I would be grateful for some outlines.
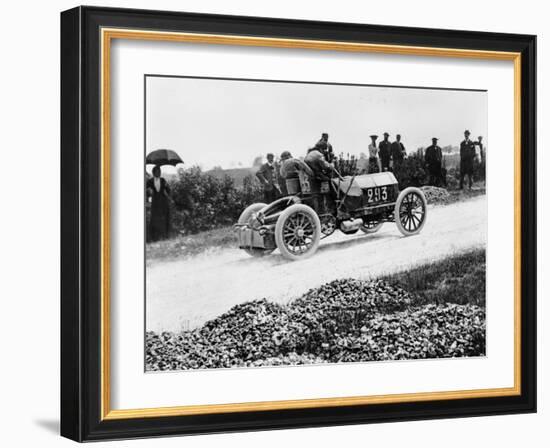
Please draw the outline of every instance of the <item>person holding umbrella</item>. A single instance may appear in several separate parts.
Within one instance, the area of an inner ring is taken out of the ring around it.
[[[159,165],[155,165],[152,171],[153,177],[149,178],[146,183],[147,195],[151,203],[151,212],[149,224],[149,237],[150,241],[156,241],[168,238],[171,229],[170,220],[170,209],[169,205],[170,193],[170,189],[165,179],[161,175],[161,169]]]
[[[148,233],[150,241],[158,241],[169,237],[171,230],[171,221],[169,199],[171,201],[170,188],[165,179],[161,175],[161,165],[176,165],[183,162],[179,156],[174,151],[168,150],[157,150],[150,153],[146,159],[146,163],[155,165],[152,171],[153,177],[148,179],[146,183],[146,188],[147,196],[151,202],[151,214],[149,224]]]

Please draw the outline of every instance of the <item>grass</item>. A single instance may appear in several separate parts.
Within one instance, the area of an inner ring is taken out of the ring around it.
[[[445,202],[445,204],[456,203],[454,202],[464,201],[478,196],[486,194],[486,189],[484,185],[474,184],[472,191],[466,187],[462,190],[458,189],[448,189],[449,195],[450,195]]]
[[[431,205],[448,205],[459,202],[466,201],[479,196],[486,194],[486,186],[482,183],[474,183],[473,187],[471,190],[466,187],[462,190],[457,187],[451,187],[447,188],[448,196],[443,197],[439,198],[428,198],[428,203]]]
[[[450,257],[446,259],[398,273],[382,277],[383,280],[396,284],[411,293],[415,298],[414,305],[454,303],[461,304],[471,304],[485,307],[486,258],[484,249],[477,249],[466,253]]]
[[[181,235],[175,238],[170,239],[157,242],[147,243],[146,248],[146,257],[147,263],[155,261],[164,261],[189,257],[214,248],[234,247],[238,247],[238,240],[236,231],[230,226],[215,229],[191,235]]]

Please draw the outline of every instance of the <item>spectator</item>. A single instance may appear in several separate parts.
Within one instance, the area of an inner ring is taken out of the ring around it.
[[[396,140],[391,145],[391,154],[393,165],[392,169],[395,171],[399,170],[404,159],[406,155],[406,151],[404,146],[401,140],[401,135],[397,133]]]
[[[485,158],[484,147],[482,141],[483,137],[482,136],[478,136],[478,143],[477,141],[480,151],[480,158],[482,163],[485,163]]]
[[[146,183],[146,193],[151,202],[151,215],[149,225],[149,241],[156,241],[168,238],[170,234],[171,226],[169,199],[171,199],[170,193],[170,189],[165,179],[161,175],[161,168],[157,164],[152,171],[153,177],[148,179]]]
[[[470,130],[465,130],[464,134],[465,138],[460,145],[460,189],[463,189],[464,183],[464,177],[468,176],[469,189],[471,189],[473,182],[474,160],[476,156],[475,145],[480,145],[480,141],[474,143],[470,138]]]
[[[369,156],[368,173],[376,173],[381,171],[379,158],[378,155],[378,151],[376,143],[378,136],[376,135],[370,135],[371,141],[368,147]]]
[[[288,195],[288,192],[285,180],[281,173],[281,169],[284,161],[280,158],[274,162],[274,166],[276,178],[276,184],[278,185],[279,189],[280,196],[283,197]]]
[[[264,198],[266,203],[268,204],[276,200],[280,195],[280,190],[279,186],[277,182],[277,175],[275,170],[274,161],[274,155],[271,153],[267,153],[267,162],[261,165],[259,169],[256,174],[256,176],[260,181],[263,187],[264,191]]]
[[[429,177],[428,181],[428,185],[439,186],[441,182],[442,166],[442,152],[441,148],[437,145],[438,139],[434,137],[432,140],[432,145],[427,148],[426,149],[424,158]]]
[[[383,133],[384,139],[379,144],[379,156],[381,164],[381,171],[390,171],[391,148],[391,144],[389,140],[389,133],[385,132]]]

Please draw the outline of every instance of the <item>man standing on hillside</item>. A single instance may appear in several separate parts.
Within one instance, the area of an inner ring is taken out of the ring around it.
[[[269,204],[277,199],[280,195],[280,190],[279,186],[277,182],[277,175],[275,170],[274,159],[274,155],[271,153],[267,153],[267,162],[261,165],[260,169],[256,172],[256,176],[260,181],[264,190],[264,194],[265,202]]]
[[[391,144],[388,138],[390,133],[384,132],[384,138],[379,144],[379,153],[378,155],[380,159],[381,165],[381,171],[390,171],[391,149]]]
[[[404,146],[401,142],[401,135],[397,133],[396,140],[391,145],[391,155],[393,163],[393,170],[398,172],[404,159],[406,155],[406,151]]]
[[[470,130],[465,130],[464,134],[465,138],[460,145],[460,189],[463,189],[464,179],[466,175],[468,176],[469,188],[471,190],[473,182],[474,160],[476,155],[475,145],[479,145],[481,142],[473,142],[470,138]]]
[[[432,140],[432,145],[426,148],[424,159],[429,176],[428,185],[439,186],[441,178],[442,164],[442,152],[441,148],[437,145],[438,139],[434,137]]]

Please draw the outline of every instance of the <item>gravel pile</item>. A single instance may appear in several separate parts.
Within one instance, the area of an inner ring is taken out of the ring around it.
[[[146,335],[146,370],[174,370],[291,365],[343,362],[446,357],[477,356],[485,354],[485,310],[477,306],[449,304],[412,307],[410,293],[382,281],[362,281],[347,279],[334,281],[309,291],[305,295],[285,306],[260,300],[237,305],[226,313],[194,330],[180,333],[164,332],[160,334],[149,331]]]
[[[430,204],[445,204],[449,198],[450,194],[445,188],[441,188],[432,186],[424,186],[420,188],[424,192],[427,202]]]

